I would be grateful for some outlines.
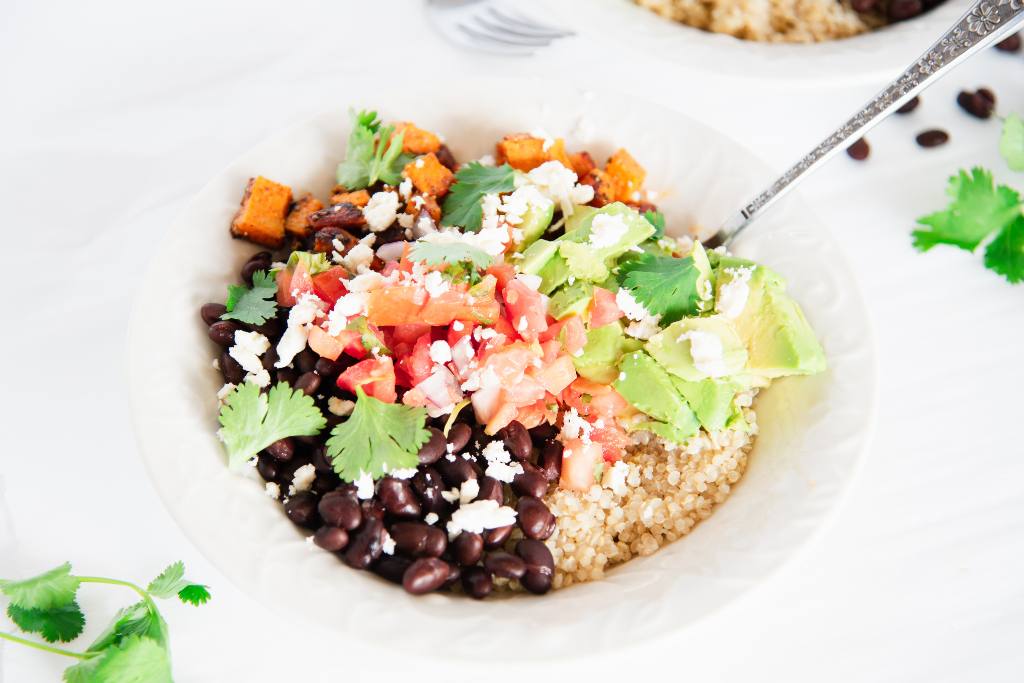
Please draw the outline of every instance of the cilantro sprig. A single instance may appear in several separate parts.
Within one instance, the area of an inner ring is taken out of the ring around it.
[[[228,285],[228,297],[225,303],[226,312],[220,317],[224,320],[235,320],[254,325],[260,325],[276,315],[277,310],[276,305],[277,284],[275,278],[263,270],[254,272],[253,279],[253,285],[251,289],[241,285]]]
[[[511,192],[515,189],[514,180],[514,169],[507,164],[495,167],[485,166],[477,162],[470,162],[458,170],[455,175],[455,181],[443,203],[441,225],[446,226],[458,226],[469,232],[476,232],[480,230],[483,216],[481,201],[485,195],[490,194]]]
[[[375,111],[352,112],[352,129],[348,139],[345,159],[338,165],[336,173],[337,182],[350,190],[362,189],[374,184],[379,180],[391,185],[398,185],[401,181],[401,172],[405,165],[412,159],[412,155],[402,154],[404,131],[392,137],[394,130],[393,126],[382,126]]]
[[[653,211],[649,210],[644,212],[643,216],[655,229],[654,235],[651,235],[650,239],[655,240],[661,239],[665,235],[666,225],[666,220],[664,214],[659,211]]]
[[[219,435],[227,451],[229,468],[239,469],[260,451],[276,441],[291,436],[312,436],[320,433],[326,424],[326,420],[312,398],[282,382],[272,387],[267,394],[261,393],[259,387],[252,383],[246,382],[234,388],[225,398],[219,417],[221,427]]]
[[[652,314],[661,316],[661,322],[666,325],[687,316],[700,314],[700,299],[697,284],[700,273],[692,257],[677,258],[646,253],[624,263],[620,268],[618,276],[621,287],[630,290],[631,294]]]
[[[1000,152],[1011,169],[1015,171],[1024,171],[1024,119],[1015,114],[1011,114],[1004,120],[1000,143]]]
[[[129,588],[140,596],[141,600],[119,611],[109,625],[85,651],[78,652],[42,643],[7,632],[0,632],[0,639],[78,660],[63,673],[65,683],[171,683],[171,665],[168,647],[168,629],[154,599],[168,599],[177,596],[182,602],[198,605],[210,599],[208,587],[185,580],[183,563],[177,561],[166,569],[144,589],[136,584],[118,579],[71,575],[71,564],[66,563],[44,573],[24,580],[0,580],[0,591],[9,601],[6,614],[23,633],[40,636],[46,643],[69,642],[82,634],[86,619],[77,601],[78,590],[84,584],[105,584]]]
[[[409,256],[412,261],[419,261],[431,266],[450,264],[468,263],[476,269],[485,270],[493,261],[491,256],[478,247],[458,242],[439,242],[420,240],[413,243]]]
[[[347,482],[353,482],[365,473],[376,479],[393,469],[413,468],[417,466],[419,449],[431,437],[426,427],[426,411],[421,408],[383,402],[366,394],[361,387],[356,387],[357,401],[353,411],[346,421],[335,426],[326,444],[328,454],[338,475]]]

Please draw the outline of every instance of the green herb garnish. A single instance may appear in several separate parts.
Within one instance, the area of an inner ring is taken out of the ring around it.
[[[446,243],[420,240],[412,244],[409,256],[411,260],[421,261],[427,265],[435,266],[449,264],[467,263],[480,270],[486,269],[493,261],[492,257],[478,247],[456,242]]]
[[[507,164],[496,167],[484,166],[477,162],[471,162],[460,168],[455,175],[455,181],[443,203],[443,213],[441,221],[442,226],[458,226],[466,231],[475,232],[480,230],[483,216],[481,202],[485,195],[510,192],[514,190],[514,169]]]
[[[276,315],[277,311],[276,304],[277,284],[275,278],[263,270],[254,272],[253,279],[253,285],[251,289],[241,285],[228,285],[228,297],[225,303],[227,312],[220,317],[224,320],[235,320],[254,325],[260,325]]]
[[[404,166],[414,157],[402,153],[404,132],[392,137],[394,126],[382,127],[375,111],[363,111],[352,114],[353,127],[348,139],[345,159],[337,167],[336,178],[338,183],[350,191],[370,187],[379,180],[389,185],[398,185],[401,181],[401,173]]]
[[[665,235],[666,223],[665,216],[659,211],[645,211],[643,215],[646,220],[655,228],[655,232],[649,239],[656,241]]]
[[[692,257],[677,258],[646,253],[621,264],[618,275],[620,286],[628,290],[652,315],[661,315],[661,325],[667,325],[684,317],[699,314],[701,301],[697,288],[697,284],[700,273]]]
[[[1011,169],[1015,171],[1024,171],[1024,119],[1015,114],[1011,114],[1004,120],[1000,144],[1000,152]]]

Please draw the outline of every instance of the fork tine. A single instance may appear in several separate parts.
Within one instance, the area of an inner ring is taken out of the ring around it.
[[[500,21],[516,25],[522,30],[526,30],[531,31],[535,34],[544,34],[553,37],[563,37],[574,36],[575,32],[539,23],[526,16],[516,13],[507,13],[508,10],[502,11],[493,5],[488,5],[486,11]]]
[[[527,49],[533,47],[539,47],[547,45],[547,42],[541,43],[525,43],[506,39],[496,35],[481,32],[467,25],[461,23],[456,25],[458,29],[472,38],[487,43],[497,43],[523,49]]]
[[[490,23],[480,16],[472,17],[478,25],[497,35],[502,35],[502,34],[521,37],[530,40],[542,40],[544,45],[548,44],[558,36],[550,34],[536,33],[532,33],[519,30],[502,25]]]

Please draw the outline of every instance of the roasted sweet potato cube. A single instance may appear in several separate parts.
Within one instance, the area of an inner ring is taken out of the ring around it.
[[[323,208],[323,203],[311,194],[306,193],[294,202],[285,220],[285,229],[288,234],[302,237],[307,235],[311,230],[309,223],[309,219],[310,215]]]
[[[403,173],[410,179],[417,190],[422,194],[437,197],[442,197],[447,193],[455,178],[453,173],[441,163],[432,152],[417,158],[406,166]]]
[[[370,196],[369,192],[364,189],[350,192],[345,190],[343,186],[337,186],[329,201],[332,205],[337,204],[348,203],[361,208],[366,206],[369,202]]]
[[[333,204],[310,215],[309,224],[315,231],[325,227],[351,227],[362,226],[365,222],[365,218],[361,209],[349,203]]]
[[[496,146],[497,164],[507,163],[515,169],[527,172],[549,160],[544,147],[545,140],[525,133],[506,135]]]
[[[431,132],[419,128],[414,124],[410,122],[401,122],[394,125],[395,129],[394,136],[404,132],[402,148],[404,152],[414,154],[421,154],[434,153],[438,152],[441,146],[441,142],[438,136]]]
[[[282,244],[285,234],[285,220],[292,198],[291,189],[287,186],[279,184],[261,176],[250,179],[243,196],[240,206],[231,223],[230,229],[233,236],[246,239],[261,245],[276,248]]]
[[[586,176],[590,171],[594,170],[597,166],[590,154],[585,151],[569,154],[570,165],[579,178]]]
[[[609,175],[604,171],[595,168],[579,179],[579,183],[589,185],[594,188],[594,198],[589,204],[596,207],[601,207],[611,202],[615,201],[615,187]]]
[[[425,211],[435,222],[439,221],[441,217],[441,209],[439,204],[435,198],[431,196],[414,195],[407,203],[404,212],[417,218],[421,211]]]
[[[358,243],[359,239],[343,228],[335,227],[328,227],[317,230],[314,236],[313,250],[317,252],[330,253],[337,249],[340,253],[345,253],[353,246]],[[334,242],[339,241],[343,248],[338,250]]]
[[[636,194],[642,188],[646,172],[626,150],[621,148],[614,153],[605,166],[605,171],[610,177],[615,188],[615,200],[625,202],[635,202],[640,199]]]
[[[546,161],[557,161],[567,168],[572,168],[572,161],[569,154],[565,151],[565,144],[563,138],[557,138],[548,148],[546,152]]]

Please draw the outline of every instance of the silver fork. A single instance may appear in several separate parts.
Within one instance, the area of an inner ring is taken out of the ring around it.
[[[498,54],[516,56],[528,56],[538,49],[549,45],[557,40],[575,35],[573,31],[544,24],[521,13],[508,3],[497,0],[427,0],[428,15],[435,26],[446,38],[463,47]]]
[[[729,217],[705,244],[716,246],[730,242],[756,218],[800,181],[834,155],[847,148],[890,114],[958,65],[990,45],[1008,36],[1024,24],[1024,0],[979,0],[917,60],[847,121],[735,214]]]

